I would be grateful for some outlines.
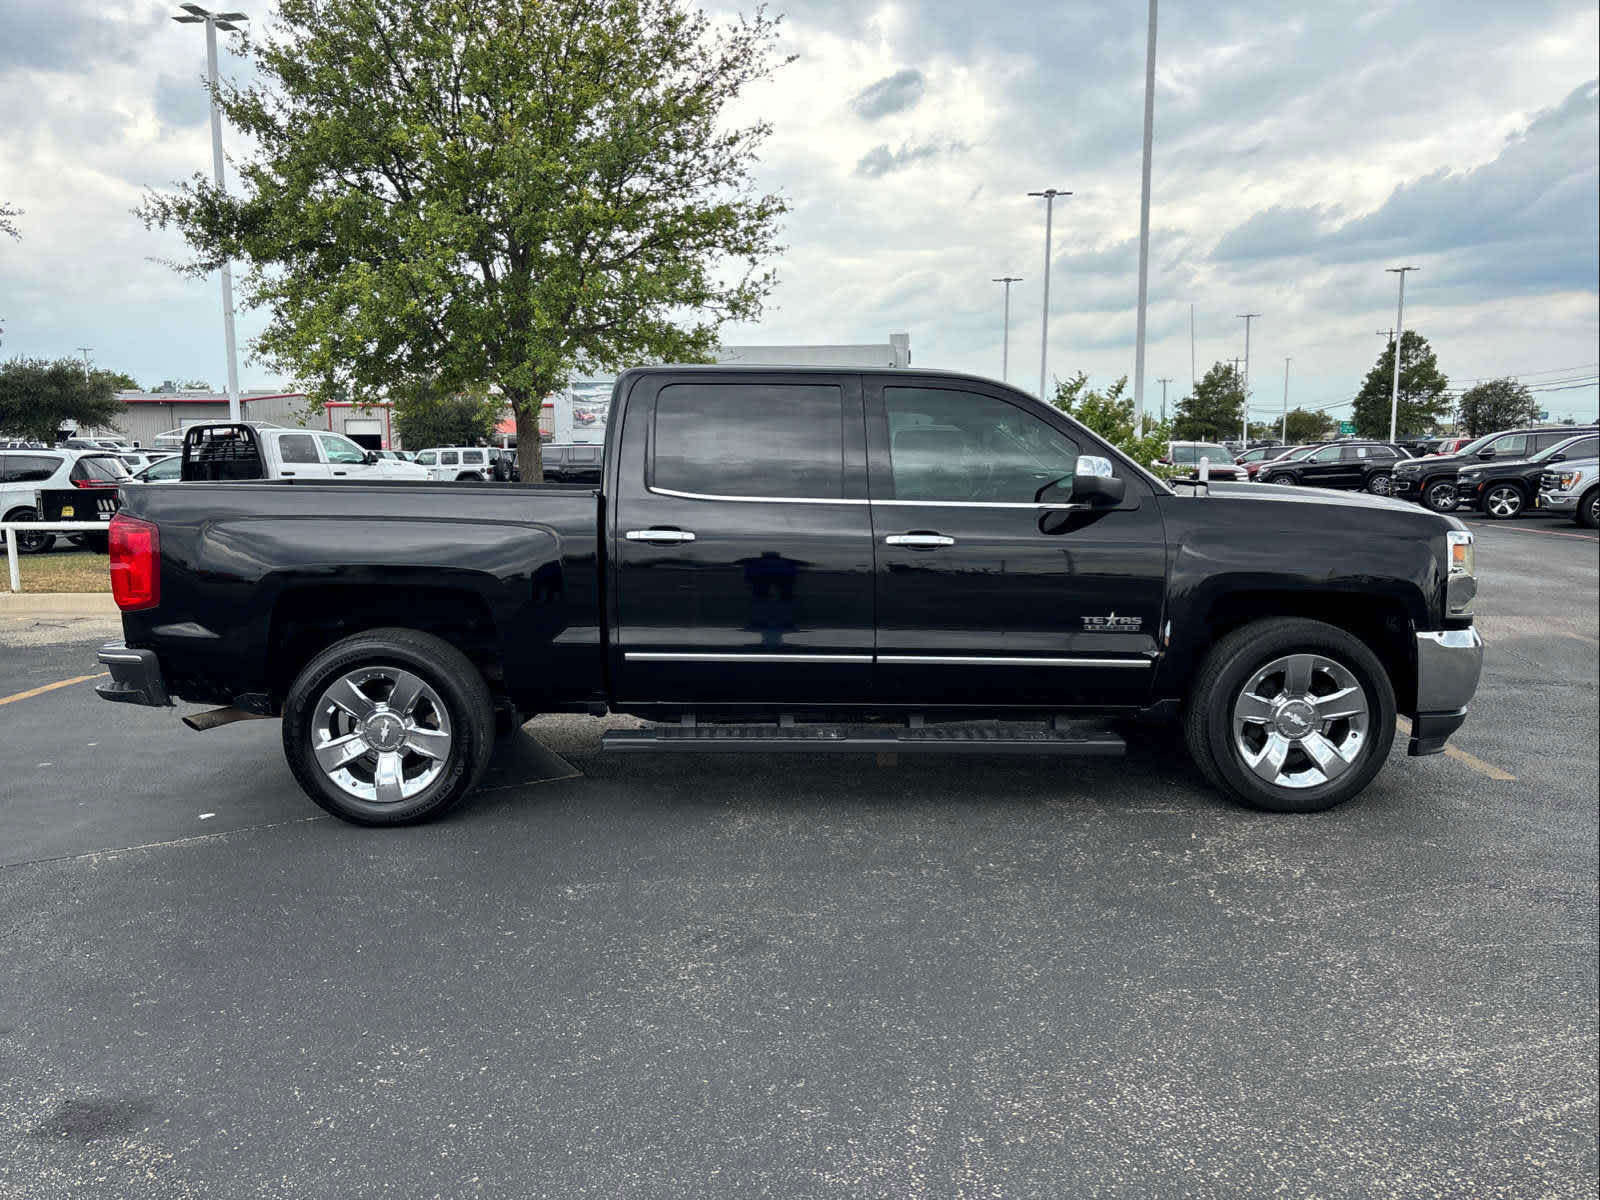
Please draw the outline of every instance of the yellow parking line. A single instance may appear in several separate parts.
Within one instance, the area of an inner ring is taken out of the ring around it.
[[[1506,782],[1516,781],[1516,776],[1465,751],[1453,746],[1447,745],[1443,752],[1447,756],[1480,773],[1494,780]],[[1411,721],[1407,718],[1401,715],[1397,720],[1398,728],[1409,737],[1411,731]]]
[[[0,699],[0,706],[34,697],[55,690],[83,682],[109,676],[108,672],[82,676],[52,683],[4,697]]]

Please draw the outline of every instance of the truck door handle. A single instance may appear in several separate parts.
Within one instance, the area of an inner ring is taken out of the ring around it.
[[[886,544],[916,548],[931,548],[954,545],[956,539],[944,535],[933,533],[911,533],[913,534],[891,535],[884,539]]]
[[[663,545],[693,542],[696,536],[693,532],[674,529],[648,529],[644,530],[630,530],[625,533],[625,540]]]
[[[344,471],[333,471],[332,473],[334,476],[338,476],[342,477],[348,475],[348,472]]]

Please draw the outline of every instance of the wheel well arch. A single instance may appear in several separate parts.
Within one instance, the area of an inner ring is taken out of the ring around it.
[[[1208,645],[1245,624],[1272,617],[1300,617],[1330,624],[1356,636],[1374,652],[1389,675],[1400,713],[1415,712],[1417,674],[1414,623],[1404,601],[1398,596],[1261,590],[1240,590],[1219,596],[1207,613]]]
[[[310,659],[335,642],[372,628],[403,627],[435,635],[461,650],[480,671],[496,697],[504,691],[504,673],[497,630],[490,608],[481,595],[466,587],[409,587],[401,589],[378,585],[314,583],[286,588],[273,605],[268,632],[268,685],[275,707],[280,705],[297,675]]]

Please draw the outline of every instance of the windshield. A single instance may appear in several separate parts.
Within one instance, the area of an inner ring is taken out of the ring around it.
[[[1455,452],[1464,455],[1472,454],[1486,447],[1491,440],[1497,434],[1487,434],[1461,447]]]

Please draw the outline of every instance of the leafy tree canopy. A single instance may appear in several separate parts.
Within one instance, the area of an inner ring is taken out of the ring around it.
[[[1323,440],[1331,433],[1334,427],[1334,422],[1326,413],[1296,408],[1288,413],[1284,422],[1286,433],[1283,439],[1290,444],[1301,444]]]
[[[1457,406],[1457,418],[1465,435],[1476,437],[1500,430],[1530,423],[1535,420],[1538,412],[1538,402],[1527,387],[1511,378],[1501,378],[1480,383],[1462,394]]]
[[[90,372],[86,380],[82,361],[65,357],[54,361],[18,357],[0,366],[0,432],[53,443],[64,422],[71,420],[84,429],[110,427],[126,410],[125,404],[113,396],[120,374],[98,370]]]
[[[1124,375],[1103,392],[1090,389],[1086,373],[1080,371],[1069,380],[1057,380],[1052,404],[1075,419],[1140,464],[1150,467],[1167,452],[1168,426],[1147,417],[1144,438],[1137,437],[1133,398],[1125,395],[1127,379]]]
[[[441,387],[436,380],[411,380],[392,391],[395,421],[403,443],[408,450],[419,450],[437,446],[475,445],[492,440],[503,404],[499,398],[486,395],[481,390],[456,392]]]
[[[757,317],[775,279],[768,268],[784,200],[756,190],[749,173],[770,123],[731,124],[729,103],[784,62],[776,51],[777,21],[760,10],[723,28],[678,0],[281,0],[277,23],[265,40],[245,39],[262,84],[221,88],[221,108],[255,148],[240,164],[241,195],[227,196],[198,174],[175,193],[149,195],[140,211],[147,225],[178,228],[196,254],[187,271],[207,273],[228,257],[245,261],[242,298],[271,316],[255,348],[265,360],[305,381],[343,380],[351,396],[375,395],[404,378],[431,377],[447,388],[496,383],[517,416],[522,477],[540,480],[539,402],[578,372],[648,361],[704,361],[715,346],[721,323]]]
[[[1242,377],[1239,371],[1229,363],[1215,362],[1189,394],[1178,401],[1173,427],[1173,437],[1178,440],[1195,441],[1218,441],[1237,436],[1241,430],[1245,396]]]
[[[1436,356],[1426,338],[1413,331],[1404,331],[1401,341],[1400,379],[1396,427],[1399,437],[1427,433],[1449,413],[1450,405],[1447,397],[1448,379],[1438,368]],[[1394,344],[1391,340],[1387,345],[1366,377],[1354,401],[1354,419],[1357,435],[1366,438],[1388,439],[1389,435],[1394,366]]]

